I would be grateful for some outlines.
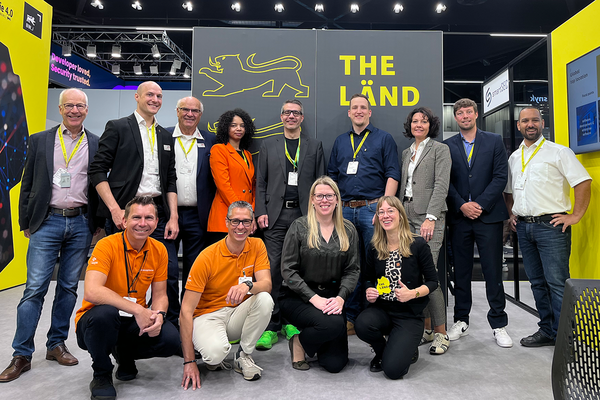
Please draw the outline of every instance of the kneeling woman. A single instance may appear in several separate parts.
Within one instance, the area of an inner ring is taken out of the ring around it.
[[[375,358],[371,361],[370,368],[374,373],[383,370],[390,379],[399,379],[407,373],[413,357],[418,350],[418,346],[423,333],[424,321],[423,311],[429,301],[427,295],[438,287],[438,279],[429,247],[423,238],[411,233],[407,217],[399,199],[393,196],[380,197],[377,206],[377,218],[375,218],[374,233],[367,255],[367,263],[365,272],[366,298],[370,305],[356,318],[355,329],[358,337],[371,345],[375,353]],[[387,342],[384,335],[389,335]]]
[[[310,203],[307,216],[299,218],[292,223],[286,235],[282,252],[281,270],[283,281],[280,297],[280,306],[282,317],[302,331],[292,337],[289,342],[293,369],[308,370],[310,365],[305,361],[305,353],[312,357],[317,353],[319,364],[329,372],[340,372],[348,362],[348,344],[345,315],[343,309],[346,298],[355,288],[359,275],[359,241],[355,227],[342,217],[340,194],[337,186],[331,178],[322,175],[313,184],[310,191]]]

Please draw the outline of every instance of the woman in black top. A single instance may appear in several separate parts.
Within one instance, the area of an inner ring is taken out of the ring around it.
[[[377,206],[377,217],[374,222],[374,234],[367,255],[367,263],[365,273],[366,299],[370,304],[358,317],[355,324],[356,333],[359,338],[371,345],[375,353],[375,357],[370,364],[371,371],[378,372],[382,370],[390,379],[399,379],[407,373],[415,352],[418,358],[418,346],[423,333],[424,321],[423,310],[428,303],[428,294],[437,288],[438,284],[437,276],[430,249],[424,239],[410,232],[407,216],[399,199],[393,196],[384,196],[379,199]],[[386,342],[385,335],[389,335]]]
[[[280,306],[282,317],[301,330],[301,334],[292,336],[289,342],[293,368],[306,371],[310,367],[305,359],[305,353],[312,357],[317,354],[320,365],[330,372],[340,372],[348,361],[348,344],[345,315],[343,311],[344,302],[356,286],[359,275],[359,241],[355,227],[348,221],[343,219],[339,191],[334,181],[330,177],[322,176],[313,183],[310,192],[310,203],[307,216],[299,218],[292,223],[286,235],[283,247],[281,268],[283,283],[280,295]]]

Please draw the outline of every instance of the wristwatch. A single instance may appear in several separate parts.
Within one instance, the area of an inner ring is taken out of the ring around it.
[[[248,280],[247,280],[242,283],[246,284],[249,288],[249,291],[252,290],[253,286],[253,282]]]
[[[415,294],[415,299],[418,298],[419,298],[420,294],[418,290],[416,289],[415,288],[416,296]]]
[[[166,321],[166,312],[162,311],[159,311],[158,314],[161,314],[163,317],[163,321]]]

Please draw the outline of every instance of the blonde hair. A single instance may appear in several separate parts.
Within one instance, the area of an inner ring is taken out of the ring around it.
[[[407,216],[400,200],[394,196],[383,196],[378,201],[376,211],[377,214],[385,201],[389,206],[398,210],[400,217],[398,231],[397,233],[399,241],[399,252],[403,257],[407,257],[411,256],[410,246],[417,235],[413,234],[410,230]],[[377,252],[377,258],[380,260],[385,260],[389,258],[390,252],[388,248],[387,232],[383,228],[379,220],[378,216],[376,216],[374,226],[374,233],[371,242]]]
[[[340,204],[341,202],[341,198],[339,190],[336,183],[329,176],[320,176],[313,184],[310,190],[309,198],[312,199],[318,185],[327,185],[334,191],[338,202],[334,209],[332,219],[333,217],[334,226],[338,236],[340,244],[340,251],[347,251],[349,247],[349,240],[345,228],[344,221]],[[320,235],[315,208],[309,203],[307,218],[308,224],[308,244],[309,248],[314,248],[319,249]]]

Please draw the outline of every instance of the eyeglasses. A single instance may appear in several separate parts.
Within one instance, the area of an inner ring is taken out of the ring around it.
[[[80,103],[78,104],[73,104],[67,103],[62,105],[62,106],[66,111],[70,111],[71,110],[75,107],[80,111],[84,110],[88,107],[87,104]]]
[[[287,116],[289,116],[291,114],[296,117],[297,117],[303,114],[302,113],[301,111],[293,110],[284,110],[283,112],[282,110],[282,115]]]
[[[238,219],[229,219],[228,217],[226,218],[233,226],[234,227],[238,227],[240,223],[242,223],[244,227],[250,227],[253,221],[252,219],[246,219],[242,220]]]
[[[383,217],[387,214],[388,216],[392,216],[396,214],[397,210],[393,208],[391,208],[387,210],[380,210],[378,211],[378,215],[379,217]]]
[[[193,115],[197,115],[201,114],[201,110],[199,109],[193,109],[182,107],[178,107],[178,110],[182,111],[185,114],[187,114],[191,112]]]
[[[314,194],[313,196],[317,201],[321,201],[325,198],[326,200],[331,201],[335,199],[336,198],[336,194]]]

